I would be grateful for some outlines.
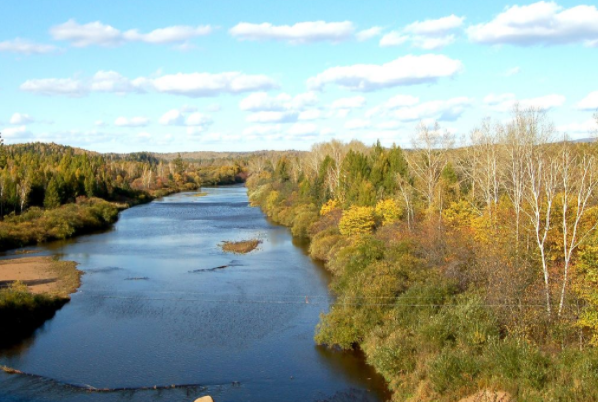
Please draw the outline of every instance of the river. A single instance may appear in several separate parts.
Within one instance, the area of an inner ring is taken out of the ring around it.
[[[205,188],[206,196],[198,197],[196,193],[180,193],[122,212],[119,220],[110,231],[37,247],[42,255],[56,255],[65,260],[74,260],[85,273],[81,287],[68,303],[31,338],[8,350],[0,351],[0,364],[49,378],[43,379],[0,373],[0,401],[88,402],[141,401],[186,402],[209,393],[217,402],[250,401],[383,401],[388,397],[382,380],[357,354],[336,352],[314,345],[313,336],[320,314],[329,308],[328,278],[326,272],[306,255],[305,250],[295,243],[288,229],[269,222],[260,210],[249,206],[245,186]],[[97,388],[141,387],[186,384],[198,386],[177,389],[89,393],[63,384],[88,384]],[[257,237],[263,240],[258,249],[245,255],[223,253],[218,244],[225,240],[242,240]]]

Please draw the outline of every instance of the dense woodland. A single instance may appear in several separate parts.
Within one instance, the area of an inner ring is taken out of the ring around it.
[[[31,143],[6,146],[0,146],[0,249],[7,249],[50,240],[67,238],[77,234],[105,228],[114,222],[120,209],[177,191],[194,190],[203,185],[231,184],[244,181],[244,159],[217,158],[205,158],[200,162],[188,162],[179,156],[169,161],[149,153],[139,153],[120,155],[112,154],[104,155],[57,144]]]
[[[336,299],[329,313],[323,315],[315,336],[318,343],[345,349],[362,348],[368,360],[387,380],[396,401],[454,401],[482,390],[505,391],[520,401],[598,401],[598,221],[598,144],[592,142],[572,143],[555,131],[547,116],[536,110],[515,110],[508,124],[484,120],[470,135],[468,146],[456,147],[450,134],[439,127],[418,126],[410,150],[335,141],[314,145],[307,154],[251,159],[248,185],[251,202],[279,223],[289,226],[294,235],[310,238],[310,255],[325,262],[333,277],[331,287]]]

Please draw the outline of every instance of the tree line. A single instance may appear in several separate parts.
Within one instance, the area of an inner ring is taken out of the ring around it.
[[[334,141],[314,145],[309,153],[297,155],[282,155],[250,161],[250,200],[278,222],[291,227],[293,234],[310,238],[310,255],[324,261],[333,275],[332,288],[337,298],[329,313],[322,316],[315,339],[320,343],[364,350],[369,361],[387,378],[396,400],[455,400],[482,388],[506,390],[520,400],[598,400],[598,293],[598,192],[598,148],[594,141],[575,143],[557,133],[547,116],[538,110],[516,108],[506,124],[485,120],[470,132],[467,144],[457,147],[451,134],[438,125],[418,124],[410,149]]]

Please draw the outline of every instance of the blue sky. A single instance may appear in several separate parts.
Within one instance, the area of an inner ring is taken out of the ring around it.
[[[598,106],[598,3],[573,1],[501,3],[497,1],[293,1],[127,1],[106,3],[99,1],[5,1],[0,14],[0,130],[6,143],[50,141],[103,152],[162,151],[247,151],[263,149],[308,149],[312,143],[336,139],[409,146],[418,123],[431,124],[435,121],[462,139],[487,116],[499,122],[507,120],[514,103],[544,109],[558,130],[574,138],[588,137],[597,127],[592,117]]]

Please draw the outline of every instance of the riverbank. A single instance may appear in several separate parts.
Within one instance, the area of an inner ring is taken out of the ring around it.
[[[0,347],[4,347],[15,343],[29,336],[47,320],[53,317],[56,311],[70,300],[70,296],[80,285],[80,279],[82,272],[76,268],[76,263],[72,261],[62,261],[56,260],[51,257],[25,257],[21,258],[0,261],[0,320],[3,324],[0,328]]]

